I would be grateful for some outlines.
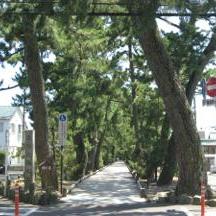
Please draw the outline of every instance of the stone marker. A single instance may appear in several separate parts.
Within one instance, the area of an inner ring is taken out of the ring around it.
[[[26,130],[24,133],[24,140],[25,164],[24,179],[25,187],[25,191],[27,191],[31,192],[32,188],[33,190],[35,171],[35,149],[34,138],[34,134],[33,130]]]

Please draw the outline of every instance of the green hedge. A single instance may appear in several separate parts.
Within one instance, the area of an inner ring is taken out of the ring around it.
[[[55,203],[57,202],[60,196],[60,193],[57,191],[48,192],[40,190],[34,192],[34,194],[32,195],[28,192],[23,192],[25,191],[21,188],[20,187],[19,198],[20,196],[20,201],[26,203],[37,205],[46,205],[50,204]],[[14,189],[11,189],[7,190],[7,198],[14,201],[15,193]],[[0,185],[0,194],[3,195],[4,188],[3,185]]]

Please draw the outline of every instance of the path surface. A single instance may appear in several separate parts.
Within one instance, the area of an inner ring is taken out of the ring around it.
[[[30,215],[36,216],[40,216],[47,215],[45,216],[61,215],[68,216],[72,215],[91,216],[110,215],[114,216],[119,215],[124,216],[128,215],[135,216],[142,216],[140,215],[149,216],[186,216],[183,210],[175,207],[163,206],[148,206],[144,199],[140,198],[138,189],[135,181],[132,177],[126,165],[122,162],[116,162],[94,175],[84,181],[75,188],[72,192],[72,194],[62,199],[62,203],[57,206],[54,206],[50,208],[42,208]]]
[[[26,209],[22,207],[20,216],[93,216],[144,216],[196,216],[200,215],[199,211],[199,207],[194,206],[166,205],[162,206],[154,204],[150,205],[142,198],[140,198],[138,189],[135,181],[132,177],[127,168],[123,162],[117,162],[106,168],[80,183],[75,189],[73,189],[71,194],[61,200],[59,204],[47,207]],[[0,202],[0,215],[13,215],[13,208],[6,207],[2,208]],[[205,216],[215,216],[216,212],[211,208]]]

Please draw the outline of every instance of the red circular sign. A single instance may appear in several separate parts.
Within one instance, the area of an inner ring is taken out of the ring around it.
[[[216,97],[216,77],[210,77],[207,82],[207,94],[211,97]]]

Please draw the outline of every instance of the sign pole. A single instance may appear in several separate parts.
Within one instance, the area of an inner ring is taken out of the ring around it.
[[[61,165],[60,176],[60,186],[61,194],[63,194],[63,145],[61,145],[61,163],[60,167]]]
[[[63,151],[66,138],[67,134],[67,115],[65,113],[61,113],[59,116],[59,138],[60,152],[61,156],[60,154],[60,191],[63,196]]]

